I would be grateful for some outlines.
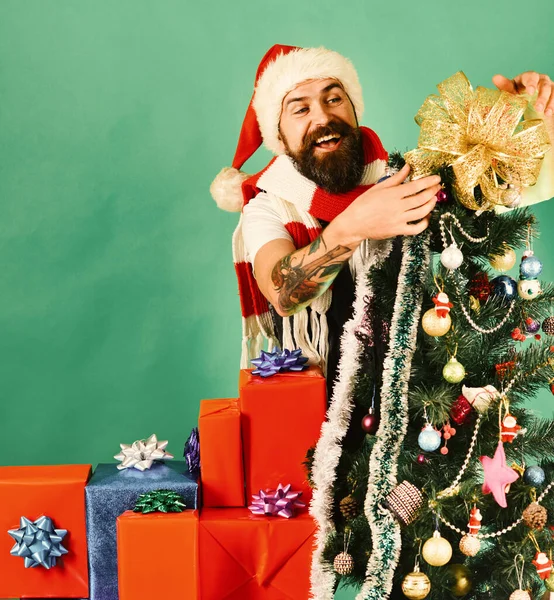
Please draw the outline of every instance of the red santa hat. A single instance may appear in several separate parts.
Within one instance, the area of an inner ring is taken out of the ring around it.
[[[277,155],[284,153],[284,148],[279,138],[279,125],[284,97],[297,86],[305,81],[332,78],[340,82],[353,104],[358,121],[362,118],[364,108],[361,88],[356,71],[350,61],[338,53],[324,48],[302,48],[280,45],[274,45],[263,57],[256,74],[255,89],[244,119],[232,167],[226,167],[217,175],[210,187],[211,194],[220,208],[233,212],[241,211],[243,203],[242,182],[250,176],[240,171],[241,167],[255,152],[263,142],[270,151]]]

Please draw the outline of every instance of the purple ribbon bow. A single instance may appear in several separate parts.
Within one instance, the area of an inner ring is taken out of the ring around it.
[[[262,350],[259,358],[251,360],[252,364],[258,368],[251,373],[254,375],[259,375],[262,377],[268,377],[276,374],[280,372],[293,371],[302,371],[308,368],[307,364],[308,358],[302,356],[301,349],[290,350],[286,349],[282,351],[277,349],[270,353]]]
[[[287,518],[295,517],[295,508],[303,508],[307,505],[297,499],[302,495],[302,492],[291,491],[291,484],[284,486],[280,483],[277,489],[264,491],[260,490],[259,494],[252,494],[252,503],[248,508],[254,514],[258,514],[270,516],[281,516]]]

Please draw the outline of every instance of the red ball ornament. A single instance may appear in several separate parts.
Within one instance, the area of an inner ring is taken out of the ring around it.
[[[449,199],[447,193],[442,189],[436,194],[437,202],[438,204],[448,202]]]
[[[550,388],[552,394],[554,395],[554,383],[551,383]]]
[[[450,415],[453,421],[458,425],[462,425],[468,422],[471,416],[473,409],[471,405],[464,395],[460,395],[457,399],[452,406],[450,411]]]
[[[443,455],[447,455],[449,453],[449,449],[445,446],[444,446],[440,449],[440,453]]]
[[[423,454],[419,454],[417,458],[417,462],[420,464],[424,464],[427,462],[427,458]]]
[[[379,420],[377,416],[374,412],[374,409],[370,408],[368,414],[363,417],[361,424],[363,430],[368,434],[372,435],[376,433],[378,429],[379,424]]]

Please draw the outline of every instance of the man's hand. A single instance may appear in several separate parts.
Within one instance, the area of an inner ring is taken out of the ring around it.
[[[407,183],[403,183],[410,171],[411,166],[407,165],[396,174],[363,193],[329,225],[327,234],[335,233],[342,244],[353,248],[360,244],[363,239],[387,239],[402,235],[415,235],[421,233],[429,225],[429,216],[437,201],[436,195],[441,188],[439,176],[429,176]]]
[[[526,93],[532,97],[538,90],[538,95],[533,107],[538,113],[542,113],[547,117],[552,117],[554,114],[554,84],[548,75],[532,71],[528,71],[521,74],[510,80],[502,75],[498,74],[493,77],[492,81],[499,90],[515,94],[521,94]]]

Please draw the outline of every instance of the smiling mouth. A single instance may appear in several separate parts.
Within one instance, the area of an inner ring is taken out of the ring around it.
[[[314,144],[315,147],[328,151],[335,150],[339,146],[341,142],[341,138],[340,134],[331,134],[329,135],[323,136],[317,140]]]

